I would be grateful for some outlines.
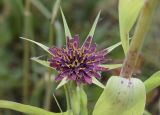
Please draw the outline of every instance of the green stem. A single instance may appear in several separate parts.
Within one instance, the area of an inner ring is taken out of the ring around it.
[[[120,75],[121,76],[127,78],[131,78],[134,71],[135,66],[140,52],[141,48],[142,47],[145,36],[149,28],[149,27],[152,17],[153,12],[157,2],[157,0],[145,0],[144,6],[140,15],[135,31],[132,41],[130,46],[129,51],[126,58],[125,58],[122,69]]]
[[[65,94],[66,96],[67,106],[67,110],[70,111],[71,110],[71,106],[70,95],[68,89],[68,84],[64,85]]]
[[[55,26],[53,26],[55,22],[55,20],[57,16],[58,11],[60,4],[60,0],[57,0],[54,6],[53,7],[51,19],[49,30],[49,46],[53,46],[54,40],[54,28],[53,27]],[[51,78],[51,74],[52,70],[50,68],[48,71],[47,83],[46,81],[47,85],[46,83],[46,89],[45,100],[44,107],[47,111],[48,110],[50,109],[51,99],[52,94],[51,96],[52,91],[51,86],[52,85]],[[47,56],[50,58],[50,55]]]
[[[28,99],[28,94],[29,78],[29,44],[26,40],[24,43],[24,53],[23,68],[23,102],[26,103]],[[25,3],[25,9],[24,14],[25,18],[24,23],[24,36],[28,37],[29,35],[29,27],[28,22],[30,21],[28,21],[30,17],[30,0],[26,0]]]
[[[51,74],[52,70],[50,69],[49,68],[48,73],[46,84],[46,88],[45,101],[44,108],[47,110],[49,110],[50,108],[51,101],[50,103],[52,95],[50,94],[52,93],[51,89],[52,91],[51,86],[52,85],[51,78]],[[49,30],[50,28],[49,33],[49,46],[52,46],[54,42],[54,38],[53,40],[54,36],[53,27],[50,23],[50,27]],[[48,55],[48,58],[50,58],[50,55]]]

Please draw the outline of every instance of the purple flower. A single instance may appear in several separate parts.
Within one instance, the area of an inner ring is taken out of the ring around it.
[[[49,48],[50,53],[51,51],[52,57],[50,60],[49,58],[50,66],[53,68],[57,70],[59,74],[58,75],[55,79],[56,81],[60,81],[61,80],[65,77],[67,77],[67,80],[71,80],[76,81],[77,84],[85,83],[90,84],[92,83],[92,77],[97,77],[95,78],[100,79],[101,77],[100,73],[101,71],[105,71],[108,69],[98,66],[101,64],[105,62],[105,55],[107,54],[107,50],[105,49],[97,52],[96,49],[96,44],[91,45],[92,40],[92,36],[87,37],[87,38],[82,46],[83,47],[79,47],[79,36],[75,34],[74,38],[70,39],[71,38],[67,37],[67,44],[66,48],[56,48],[58,47]]]

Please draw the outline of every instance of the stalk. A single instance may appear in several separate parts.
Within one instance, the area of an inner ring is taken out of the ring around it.
[[[24,49],[24,53],[23,66],[23,102],[26,103],[27,103],[28,98],[28,94],[29,78],[29,43],[26,41],[25,40],[23,45]],[[30,24],[27,22],[29,22],[30,14],[30,7],[31,3],[30,5],[30,0],[26,0],[25,2],[24,17],[24,35],[25,37],[29,37],[30,28],[29,27]]]
[[[51,100],[51,95],[52,97],[51,93],[52,93],[51,89],[52,91],[51,87],[52,89],[51,85],[52,87],[51,74],[52,71],[49,67],[48,72],[48,74],[46,84],[46,90],[44,104],[44,108],[47,110],[51,109],[50,108]],[[51,24],[50,26],[49,37],[49,46],[53,45],[53,44],[54,38],[53,40],[54,36],[53,38],[54,35],[53,32],[53,28]],[[48,57],[50,58],[49,54]]]
[[[69,88],[67,83],[66,85],[64,85],[65,94],[67,103],[67,110],[70,111],[71,110],[71,106],[70,93]]]
[[[145,0],[144,5],[141,12],[136,28],[133,36],[129,50],[129,51],[124,61],[123,66],[121,70],[120,76],[127,78],[131,78],[134,71],[135,66],[138,59],[138,58],[141,48],[142,47],[145,36],[148,31],[150,23],[151,23],[152,15],[156,5],[157,1],[158,0]]]
[[[54,38],[54,26],[58,11],[60,4],[60,0],[57,0],[53,7],[51,19],[49,30],[49,46],[53,46]],[[48,75],[46,83],[47,83],[46,86],[46,91],[44,103],[44,107],[47,111],[48,110],[50,109],[51,99],[52,94],[51,96],[52,91],[51,87],[52,85],[51,78],[51,74],[52,70],[50,68],[48,71]],[[47,56],[50,58],[50,55]]]

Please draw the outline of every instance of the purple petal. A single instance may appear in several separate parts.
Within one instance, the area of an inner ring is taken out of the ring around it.
[[[101,74],[96,72],[94,72],[93,75],[95,77],[98,79],[102,78],[101,77]]]
[[[90,53],[92,53],[96,51],[96,44],[92,44],[94,45],[91,45],[89,51],[90,49]]]
[[[75,35],[73,39],[73,44],[75,48],[78,48],[79,46],[79,36],[77,35]]]
[[[63,79],[63,77],[61,73],[57,75],[55,79],[55,81],[59,81]]]
[[[86,75],[84,77],[85,82],[89,84],[93,83],[92,82],[92,81],[91,77],[90,77]]]
[[[49,51],[50,52],[54,55],[58,54],[57,53],[57,48],[53,47],[54,48],[50,48],[48,49]]]
[[[95,68],[95,71],[108,71],[108,69],[103,67],[95,66],[94,70]]]
[[[66,42],[66,47],[69,48],[70,48],[70,39],[67,35]]]
[[[108,50],[107,49],[103,49],[103,50],[96,52],[96,55],[101,55],[105,56],[108,52]]]
[[[88,49],[90,47],[92,40],[92,36],[88,36],[84,43],[82,47],[82,49]]]

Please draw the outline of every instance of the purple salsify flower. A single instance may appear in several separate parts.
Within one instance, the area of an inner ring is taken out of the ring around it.
[[[50,53],[51,51],[52,57],[50,60],[49,58],[50,66],[51,67],[57,70],[59,74],[58,75],[55,79],[56,81],[60,81],[61,80],[65,77],[67,77],[67,80],[71,80],[76,81],[77,84],[85,83],[90,84],[92,83],[92,77],[99,79],[101,78],[100,72],[102,71],[106,71],[108,69],[98,66],[101,64],[105,62],[105,55],[107,54],[107,50],[105,49],[97,52],[96,49],[96,44],[91,45],[92,40],[92,36],[88,36],[81,48],[79,48],[79,36],[77,35],[75,35],[73,39],[69,39],[71,38],[67,37],[67,44],[66,48],[56,48],[58,47],[49,48]]]

